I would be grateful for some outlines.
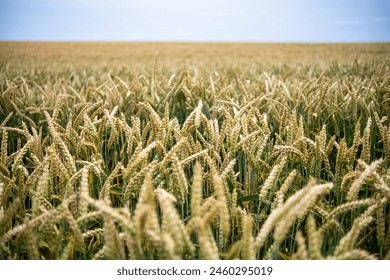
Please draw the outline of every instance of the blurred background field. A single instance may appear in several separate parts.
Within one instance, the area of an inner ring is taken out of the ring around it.
[[[379,60],[384,60],[390,54],[390,43],[328,43],[324,44],[286,43],[206,43],[138,42],[49,42],[4,42],[0,42],[0,55],[3,62],[24,63],[28,64],[31,59],[49,65],[54,62],[77,66],[81,64],[98,66],[123,67],[133,68],[134,64],[151,65],[157,52],[160,64],[181,66],[185,64],[192,65],[199,65],[206,64],[212,66],[219,64],[229,65],[250,64],[263,64],[304,63],[318,63],[345,62]]]

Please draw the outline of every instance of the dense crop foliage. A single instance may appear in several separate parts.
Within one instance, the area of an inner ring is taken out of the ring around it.
[[[0,49],[0,259],[390,259],[390,99],[389,44],[353,45],[171,44],[3,43]]]

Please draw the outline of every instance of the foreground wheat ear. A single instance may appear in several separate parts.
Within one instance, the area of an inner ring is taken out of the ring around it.
[[[125,44],[77,45],[78,53],[64,43],[61,49],[42,43],[14,44],[12,52],[2,53],[7,44],[0,42],[0,259],[382,259],[390,259],[390,97],[389,44],[350,45],[360,54],[354,55],[337,45],[294,45],[299,61],[284,51],[286,47],[255,44]],[[161,49],[159,59],[150,57],[151,46]],[[271,59],[263,54],[273,54]]]

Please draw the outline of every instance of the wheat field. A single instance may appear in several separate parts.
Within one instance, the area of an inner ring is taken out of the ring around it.
[[[390,44],[313,44],[195,43],[32,43],[0,42],[0,259],[322,259],[390,259],[390,62]]]

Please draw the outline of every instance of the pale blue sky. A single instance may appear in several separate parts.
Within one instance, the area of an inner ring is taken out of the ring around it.
[[[192,0],[188,1],[182,0],[105,0],[0,0],[0,40],[99,41],[243,41],[266,42],[323,42],[390,41],[390,0],[270,0],[266,1],[260,0]]]

